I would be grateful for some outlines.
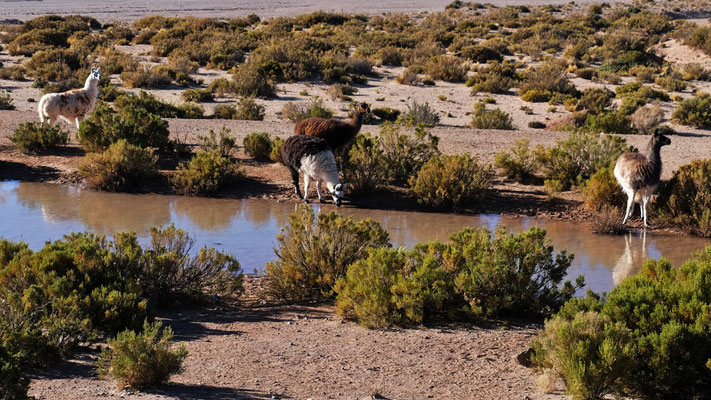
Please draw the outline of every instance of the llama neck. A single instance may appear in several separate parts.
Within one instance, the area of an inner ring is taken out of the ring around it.
[[[85,82],[84,90],[92,92],[94,91],[98,91],[98,80],[94,79],[90,79],[92,78],[90,76]]]
[[[653,173],[654,178],[657,182],[661,176],[662,162],[660,154],[661,146],[650,141],[646,153],[646,157]]]
[[[355,111],[351,122],[350,124],[353,128],[353,132],[357,133],[360,129],[362,125],[364,117],[364,113],[358,112],[360,111]]]

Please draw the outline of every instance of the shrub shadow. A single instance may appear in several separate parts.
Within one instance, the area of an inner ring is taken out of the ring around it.
[[[283,399],[287,399],[291,397],[271,394],[253,390],[224,387],[218,387],[206,385],[195,385],[176,383],[170,383],[159,388],[151,391],[149,393],[162,395],[177,399],[216,400],[228,399],[232,400],[251,399],[272,399],[276,398]]]
[[[52,167],[44,166],[31,166],[21,163],[9,161],[0,161],[0,180],[17,180],[33,182],[39,182],[55,180],[60,177],[60,170]]]

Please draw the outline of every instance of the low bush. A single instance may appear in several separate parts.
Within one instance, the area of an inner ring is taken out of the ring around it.
[[[438,146],[439,138],[430,134],[423,126],[418,126],[413,129],[397,124],[387,122],[380,125],[379,143],[382,150],[385,167],[388,172],[388,179],[392,181],[407,182],[410,176],[414,175],[430,158],[439,153]]]
[[[208,89],[213,92],[216,97],[224,97],[228,95],[235,94],[236,92],[235,82],[233,80],[229,80],[225,78],[217,78],[208,85]]]
[[[237,140],[231,135],[231,130],[223,125],[217,134],[214,130],[209,130],[208,135],[198,135],[197,138],[198,146],[205,152],[215,151],[224,157],[229,158],[231,152]]]
[[[610,206],[621,206],[626,204],[626,197],[615,177],[612,168],[602,168],[593,174],[582,186],[581,193],[585,207],[592,211],[600,211],[602,208]]]
[[[214,96],[213,92],[209,89],[187,89],[181,92],[181,98],[186,101],[193,102],[209,102],[214,100]]]
[[[340,216],[333,212],[326,213],[320,212],[316,218],[312,208],[307,205],[300,205],[298,210],[289,215],[288,223],[277,236],[276,261],[266,263],[265,282],[267,291],[271,297],[292,302],[327,299],[334,297],[333,287],[337,280],[345,276],[348,266],[366,256],[368,248],[390,247],[388,234],[377,222],[367,219],[356,222],[349,218]]]
[[[675,78],[671,76],[664,76],[656,79],[655,83],[660,86],[664,89],[668,91],[672,91],[679,92],[685,90],[687,86],[685,82],[681,80]]]
[[[587,110],[597,114],[602,113],[611,106],[612,100],[615,96],[615,93],[605,88],[595,87],[591,87],[584,90],[578,104],[583,110]]]
[[[243,145],[246,153],[253,158],[263,161],[269,160],[272,149],[272,142],[268,134],[264,132],[253,132],[246,136],[243,141]]]
[[[621,325],[613,322],[610,317],[594,311],[580,311],[569,319],[557,317],[546,322],[545,329],[538,337],[536,344],[538,351],[545,354],[544,366],[551,369],[564,380],[568,393],[572,394],[573,399],[600,399],[607,395],[619,395],[623,393],[620,376],[632,365],[633,353],[631,334],[628,329]]]
[[[137,94],[127,93],[117,97],[114,102],[114,106],[118,109],[139,108],[151,114],[157,115],[163,118],[182,118],[183,116],[179,108],[170,103],[164,102],[154,95],[145,91],[141,91]]]
[[[128,143],[136,146],[157,148],[160,153],[166,154],[173,151],[173,142],[169,139],[168,123],[159,116],[148,112],[145,108],[137,106],[127,106],[116,111],[105,103],[99,102],[89,117],[82,122],[77,134],[79,142],[87,151],[101,151],[105,149],[111,144],[123,139]]]
[[[707,81],[711,80],[711,70],[705,69],[701,64],[697,63],[690,63],[686,64],[682,67],[683,79],[688,80],[692,80]]]
[[[516,69],[516,65],[512,63],[507,62],[505,63],[493,63],[486,66],[477,68],[475,73],[468,78],[466,85],[472,87],[472,93],[476,94],[480,92],[499,94],[507,93],[517,82],[519,78]]]
[[[158,173],[156,165],[158,157],[153,154],[153,150],[139,147],[127,143],[124,138],[110,145],[103,153],[88,153],[79,167],[79,173],[91,188],[110,191],[134,191],[139,189],[140,185]]]
[[[223,104],[219,104],[215,106],[213,111],[214,117],[220,119],[236,119],[238,112],[236,107],[231,105]]]
[[[401,114],[398,120],[401,124],[412,126],[416,126],[421,124],[427,127],[434,127],[440,122],[440,118],[435,111],[431,109],[428,102],[420,103],[414,100],[406,105],[407,110]]]
[[[487,47],[479,45],[473,45],[462,48],[461,52],[461,56],[466,59],[474,62],[481,63],[487,63],[490,61],[495,61],[500,62],[503,60],[503,56],[496,51]]]
[[[44,151],[65,145],[69,142],[69,132],[62,129],[60,125],[51,125],[48,123],[26,122],[19,125],[14,131],[10,139],[20,150],[26,153],[31,153]]]
[[[484,102],[475,103],[474,112],[472,117],[471,126],[476,129],[513,130],[512,117],[507,113],[499,109],[487,110]]]
[[[664,92],[656,90],[648,86],[643,86],[642,84],[635,82],[630,82],[621,86],[620,86],[615,89],[617,97],[634,97],[643,99],[647,101],[653,100],[666,101],[670,101],[669,95]]]
[[[358,90],[349,84],[343,84],[337,83],[330,86],[326,91],[326,92],[331,99],[335,100],[339,99],[346,100],[350,98],[347,96],[354,94]]]
[[[579,133],[571,133],[567,139],[559,141],[557,146],[545,149],[541,145],[535,151],[537,160],[544,171],[547,179],[560,182],[562,189],[568,188],[589,178],[598,171],[611,166],[623,152],[630,151],[624,139],[617,136],[609,135],[602,136],[597,133]]]
[[[535,227],[519,234],[508,234],[500,227],[494,234],[486,229],[467,228],[451,235],[449,244],[434,242],[416,245],[412,251],[384,249],[369,250],[368,257],[355,262],[348,270],[348,274],[337,283],[336,290],[338,294],[336,307],[339,314],[368,327],[384,327],[392,325],[413,325],[438,319],[453,320],[473,320],[511,315],[548,315],[572,297],[576,288],[582,285],[581,277],[575,286],[569,282],[560,285],[573,258],[564,252],[556,254],[542,229]]]
[[[708,93],[702,92],[697,92],[695,96],[678,102],[677,107],[672,114],[672,120],[675,122],[680,124],[693,126],[697,128],[707,128],[711,127],[711,97]]]
[[[616,235],[620,235],[629,232],[629,227],[625,224],[622,223],[623,213],[619,207],[609,206],[603,206],[597,213],[593,215],[590,223],[592,232],[597,234]]]
[[[393,122],[397,120],[400,114],[400,110],[389,107],[379,107],[372,109],[372,114],[381,119],[387,121]]]
[[[409,183],[412,191],[417,197],[421,204],[437,208],[447,208],[464,206],[482,196],[490,188],[493,172],[490,166],[481,165],[467,154],[460,155],[436,155],[430,158],[421,168],[416,175],[410,178]]]
[[[597,77],[597,72],[595,69],[591,68],[580,68],[575,70],[575,74],[582,79],[591,80],[596,77]]]
[[[538,168],[538,162],[534,153],[529,147],[529,143],[528,139],[519,139],[514,142],[514,147],[511,148],[509,152],[503,151],[496,154],[495,161],[495,166],[503,171],[507,178],[512,179],[520,183],[528,181],[533,177]]]
[[[585,299],[571,299],[547,325],[546,332],[539,336],[538,342],[547,345],[534,345],[536,362],[544,368],[566,360],[573,361],[568,370],[585,379],[566,380],[569,391],[582,399],[584,393],[595,394],[600,392],[603,382],[607,393],[623,393],[642,398],[705,398],[711,383],[708,367],[711,356],[711,323],[707,317],[707,311],[711,303],[707,282],[711,276],[711,247],[696,253],[678,268],[673,268],[667,259],[647,260],[639,273],[625,279],[604,298],[590,293]],[[581,313],[598,313],[604,329],[599,330],[593,343],[590,335],[573,335],[561,334],[554,342],[545,338],[562,326],[581,323]]]
[[[400,84],[414,86],[416,86],[421,83],[421,79],[417,73],[410,70],[411,69],[406,69],[403,73],[396,78],[396,81]]]
[[[226,157],[224,157],[217,151],[210,151],[208,152],[199,152],[187,163],[181,163],[178,168],[175,175],[172,176],[171,182],[176,191],[182,194],[191,195],[197,195],[210,194],[215,192],[230,182],[242,176],[238,165]]]
[[[177,112],[178,118],[193,119],[201,119],[203,116],[205,111],[203,107],[197,104],[189,102],[185,102],[179,106]]]
[[[0,110],[13,110],[15,109],[15,105],[13,104],[13,100],[9,92],[7,92],[3,90],[4,91],[0,91]]]
[[[4,341],[0,341],[0,399],[5,400],[28,400],[32,398],[28,394],[29,384],[30,380],[22,374],[18,360],[9,352],[4,343]]]
[[[379,187],[387,182],[388,174],[382,148],[379,139],[366,133],[359,133],[356,137],[345,161],[342,165],[343,182],[347,182],[346,189],[350,195],[355,196],[369,194],[377,190]]]
[[[466,79],[469,66],[461,61],[459,58],[451,56],[442,55],[435,57],[429,59],[425,65],[425,71],[432,79],[450,82],[464,82]]]
[[[244,63],[239,67],[237,71],[233,76],[234,88],[234,92],[241,96],[272,97],[276,95],[276,86],[272,78],[264,71],[254,63]]]
[[[522,99],[526,96],[525,101],[547,101],[554,93],[569,94],[576,94],[577,92],[574,85],[570,81],[564,68],[557,64],[552,62],[548,62],[543,64],[535,70],[527,74],[521,84],[519,89]]]
[[[173,351],[172,348],[173,331],[170,327],[163,328],[162,323],[158,322],[151,324],[146,321],[143,327],[143,331],[138,334],[130,329],[120,333],[113,339],[108,339],[109,348],[103,351],[98,363],[100,377],[112,376],[116,381],[118,388],[122,390],[128,387],[137,390],[141,390],[167,382],[172,375],[183,372],[183,363],[188,354],[183,344]]]
[[[171,225],[164,228],[150,228],[150,242],[143,251],[141,268],[139,278],[144,293],[164,304],[198,303],[208,301],[216,295],[229,294],[242,294],[242,277],[240,263],[231,255],[218,251],[213,248],[202,248],[194,252],[195,239],[186,232]]]
[[[167,72],[156,69],[155,67],[152,69],[146,66],[140,67],[135,70],[125,71],[120,74],[121,79],[124,85],[131,88],[160,88],[169,86],[172,82],[172,78]]]
[[[275,137],[272,142],[272,146],[270,154],[270,158],[272,161],[284,164],[282,156],[282,149],[284,140],[279,137]]]
[[[598,114],[588,113],[582,126],[578,127],[580,131],[591,133],[620,134],[627,134],[636,133],[632,127],[630,117],[619,112],[607,111]]]
[[[680,228],[686,232],[703,237],[711,237],[711,160],[696,160],[689,164],[684,165],[674,172],[672,179],[664,186],[655,202],[655,206],[663,222]]]
[[[657,127],[664,121],[664,112],[659,105],[655,104],[653,105],[648,105],[638,108],[630,117],[632,127],[636,129],[640,133],[647,135],[652,134]]]
[[[260,105],[255,102],[253,97],[242,97],[237,104],[236,112],[232,115],[232,119],[245,120],[260,120],[260,121],[264,119],[264,107]]]
[[[287,102],[282,109],[282,116],[294,122],[300,121],[304,119],[313,117],[318,118],[332,118],[333,112],[329,109],[324,107],[321,98],[315,97],[308,103],[301,103]]]

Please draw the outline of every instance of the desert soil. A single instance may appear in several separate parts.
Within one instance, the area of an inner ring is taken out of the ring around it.
[[[536,387],[537,372],[518,363],[516,356],[528,349],[538,325],[524,322],[482,326],[464,324],[424,327],[413,329],[369,330],[336,317],[331,306],[280,306],[252,303],[247,305],[169,312],[160,317],[163,322],[173,327],[176,340],[185,345],[189,353],[184,371],[159,388],[142,393],[119,390],[111,379],[98,379],[94,365],[100,353],[100,346],[81,347],[73,359],[32,375],[31,393],[39,399],[96,399],[117,398],[156,399],[397,399],[508,399],[554,400],[568,398],[560,391],[545,395]]]

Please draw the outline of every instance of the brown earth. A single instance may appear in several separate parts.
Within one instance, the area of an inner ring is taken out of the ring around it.
[[[533,399],[549,400],[568,398],[560,394],[542,394],[536,387],[536,372],[516,362],[517,355],[526,350],[539,325],[529,322],[512,322],[500,325],[477,326],[466,324],[452,324],[411,329],[369,330],[336,317],[331,306],[285,306],[250,303],[246,305],[169,312],[161,316],[161,320],[174,329],[176,341],[185,345],[189,353],[184,372],[173,377],[170,383],[144,393],[119,391],[111,379],[98,379],[94,365],[100,353],[100,346],[81,347],[73,359],[32,375],[31,394],[40,399],[100,399],[121,397],[143,399],[409,399]]]

